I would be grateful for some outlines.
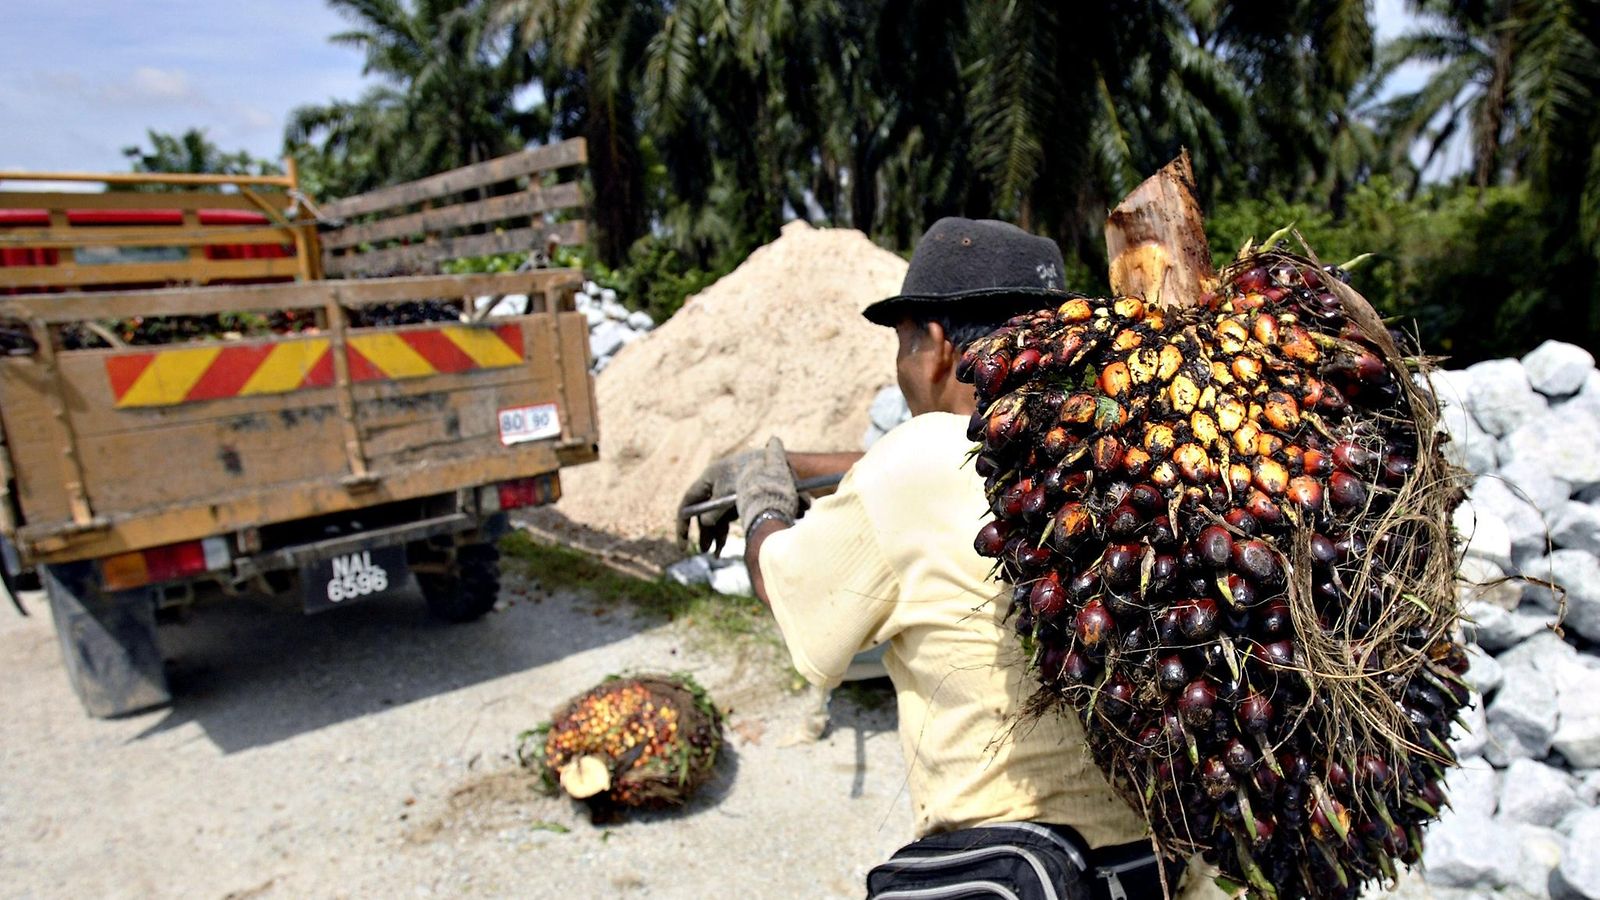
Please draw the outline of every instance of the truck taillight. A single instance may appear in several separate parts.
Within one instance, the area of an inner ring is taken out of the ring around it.
[[[548,473],[543,475],[509,481],[480,488],[480,509],[486,513],[505,511],[550,503],[559,499],[561,491],[558,473]]]
[[[199,541],[191,541],[111,556],[101,561],[103,587],[108,590],[123,590],[157,583],[168,582],[226,568],[231,560],[226,540],[221,537],[212,537]]]

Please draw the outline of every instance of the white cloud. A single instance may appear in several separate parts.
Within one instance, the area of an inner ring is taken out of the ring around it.
[[[187,101],[200,99],[187,74],[181,69],[164,69],[151,66],[141,66],[135,69],[125,85],[114,85],[109,88],[112,93],[124,93],[129,99],[156,101]]]

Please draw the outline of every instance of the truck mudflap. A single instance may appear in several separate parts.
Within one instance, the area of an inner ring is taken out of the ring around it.
[[[42,581],[50,605],[68,679],[88,714],[102,718],[125,715],[171,702],[161,657],[156,640],[155,591],[147,588],[108,593],[101,589],[97,564],[88,561],[42,566]]]

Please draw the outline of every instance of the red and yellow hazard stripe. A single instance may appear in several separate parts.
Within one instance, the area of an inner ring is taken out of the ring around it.
[[[106,357],[105,365],[116,407],[156,407],[223,398],[282,393],[331,386],[335,382],[331,339],[324,337],[286,339],[272,343],[237,345],[218,344],[126,353]],[[525,359],[521,328],[513,323],[493,327],[449,326],[426,329],[350,334],[345,352],[352,382],[400,379],[520,365]]]

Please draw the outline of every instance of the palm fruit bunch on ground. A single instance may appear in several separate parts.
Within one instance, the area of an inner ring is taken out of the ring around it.
[[[631,677],[613,676],[569,702],[550,722],[522,736],[519,759],[537,769],[550,788],[559,787],[574,798],[587,801],[597,820],[607,820],[618,807],[653,808],[680,805],[711,777],[722,742],[721,715],[702,688],[686,675],[643,675]]]
[[[1018,317],[965,352],[958,375],[975,384],[979,406],[968,431],[993,511],[974,543],[1012,587],[1010,612],[1041,685],[1030,711],[1078,715],[1095,759],[1115,787],[1146,816],[1163,851],[1178,858],[1198,851],[1221,871],[1223,884],[1258,897],[1356,897],[1364,884],[1420,859],[1421,828],[1442,807],[1442,774],[1455,762],[1446,738],[1467,696],[1464,647],[1457,643],[1450,512],[1462,491],[1436,444],[1437,406],[1413,377],[1425,361],[1403,355],[1385,324],[1339,276],[1302,257],[1273,251],[1244,254],[1193,307],[1157,308],[1138,298],[1069,299],[1058,307]]]

